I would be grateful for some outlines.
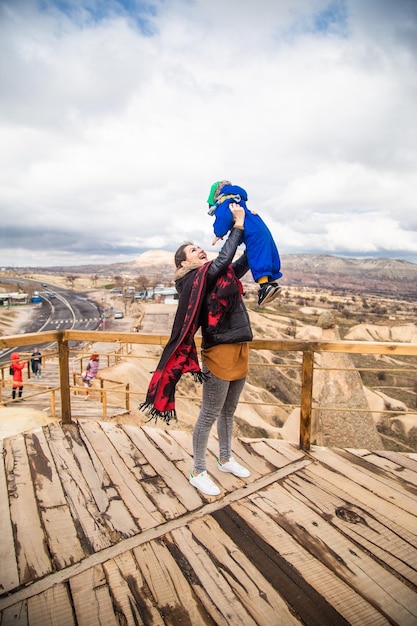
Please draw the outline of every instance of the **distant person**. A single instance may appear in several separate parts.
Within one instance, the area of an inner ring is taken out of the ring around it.
[[[13,376],[12,399],[15,400],[16,398],[16,392],[18,392],[18,399],[22,399],[23,389],[23,370],[26,364],[25,362],[21,362],[20,359],[19,353],[13,352],[11,355],[11,363],[10,370]]]
[[[93,353],[91,356],[85,372],[82,373],[82,377],[84,385],[87,389],[86,393],[85,400],[87,400],[89,396],[88,388],[91,387],[91,382],[96,376],[98,372],[99,368],[99,356],[97,353]]]
[[[279,252],[269,229],[259,215],[249,210],[246,205],[247,193],[243,188],[233,185],[230,181],[225,180],[216,182],[212,185],[208,199],[209,209],[208,214],[216,216],[213,226],[216,237],[212,245],[224,237],[233,227],[233,217],[230,207],[230,203],[237,203],[245,209],[245,228],[242,241],[246,244],[246,252],[250,269],[254,280],[259,284],[258,297],[258,305],[270,303],[278,294],[280,287],[276,281],[282,276]]]
[[[42,358],[42,354],[38,347],[35,347],[34,351],[31,356],[31,368],[33,375],[34,373],[35,378],[41,378]]]

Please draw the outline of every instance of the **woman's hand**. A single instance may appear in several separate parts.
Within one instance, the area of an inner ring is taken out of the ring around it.
[[[232,213],[234,220],[234,226],[240,227],[244,227],[245,213],[243,207],[236,203],[230,203],[229,207]]]

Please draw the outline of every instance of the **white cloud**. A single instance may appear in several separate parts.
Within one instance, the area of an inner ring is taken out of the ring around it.
[[[416,99],[416,48],[417,12],[415,2],[400,0],[393,4],[384,0],[306,1],[243,0],[154,3],[152,12],[144,14],[138,1],[127,14],[121,2],[48,2],[41,12],[36,2],[10,2],[0,4],[0,89],[5,96],[0,103],[0,213],[3,229],[0,263],[38,263],[88,262],[92,256],[105,263],[133,257],[151,246],[172,249],[189,237],[208,247],[212,241],[211,220],[206,213],[206,200],[211,182],[225,176],[248,190],[250,206],[259,211],[269,224],[282,251],[385,255],[417,260],[415,204],[417,153]]]

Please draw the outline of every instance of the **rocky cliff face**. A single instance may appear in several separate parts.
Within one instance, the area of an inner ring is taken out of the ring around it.
[[[355,370],[354,363],[348,354],[330,353],[322,353],[317,357],[318,362],[314,379],[313,394],[317,409],[313,412],[312,435],[311,439],[319,445],[330,447],[334,446],[358,448],[383,449],[384,447],[371,412],[359,372]],[[323,329],[322,340],[341,340],[337,328]]]

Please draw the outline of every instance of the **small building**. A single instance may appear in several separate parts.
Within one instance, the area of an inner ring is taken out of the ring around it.
[[[22,304],[28,304],[28,293],[10,292],[8,293],[0,293],[0,306],[10,306]]]
[[[159,285],[154,288],[153,293],[153,298],[156,302],[164,304],[176,304],[178,301],[178,293],[175,287],[164,287]]]

